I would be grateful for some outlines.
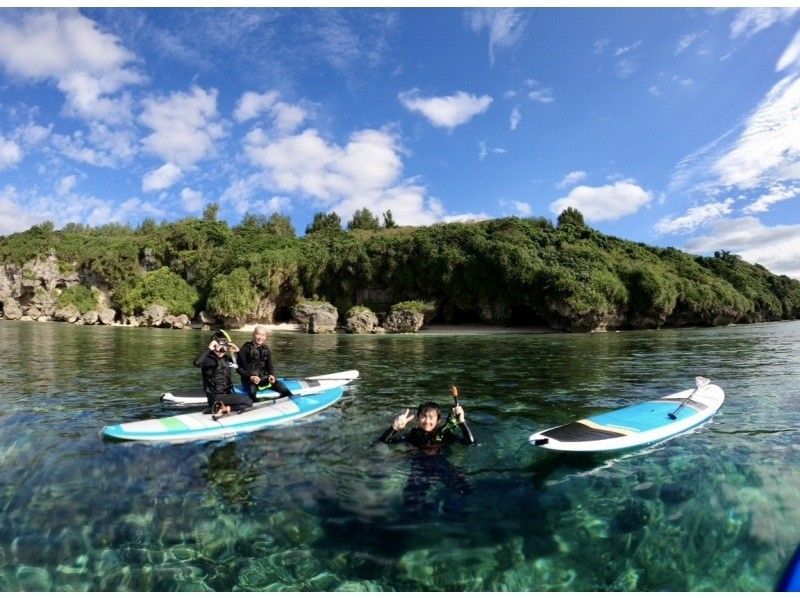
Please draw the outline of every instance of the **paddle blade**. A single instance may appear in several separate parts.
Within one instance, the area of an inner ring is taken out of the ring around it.
[[[697,388],[700,388],[709,384],[710,380],[707,378],[700,376],[696,376],[695,379],[695,384]]]

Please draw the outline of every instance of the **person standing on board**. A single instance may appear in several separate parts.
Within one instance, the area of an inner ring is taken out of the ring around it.
[[[256,395],[258,389],[268,387],[279,393],[279,397],[293,397],[291,391],[280,381],[276,379],[270,348],[265,344],[267,331],[265,326],[259,325],[254,328],[252,340],[244,343],[237,356],[238,368],[244,390],[253,401],[257,400]]]
[[[207,347],[194,361],[195,366],[201,368],[204,389],[212,415],[218,416],[230,413],[232,409],[237,412],[242,411],[252,406],[253,402],[249,397],[234,394],[230,371],[232,359],[226,354],[229,348],[235,352],[239,349],[234,343],[229,343],[222,333],[216,333]]]

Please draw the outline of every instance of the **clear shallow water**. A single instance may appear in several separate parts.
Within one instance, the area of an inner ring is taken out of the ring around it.
[[[800,536],[800,322],[716,328],[587,335],[375,336],[270,334],[279,374],[303,376],[356,368],[362,376],[335,406],[297,425],[255,433],[230,441],[161,445],[104,442],[99,433],[103,425],[175,413],[157,402],[162,391],[196,387],[200,374],[190,363],[207,342],[208,333],[1,321],[0,340],[6,354],[0,376],[0,590],[150,591],[205,590],[530,590],[771,591]],[[691,386],[699,373],[724,387],[727,402],[703,429],[649,448],[602,457],[559,456],[524,444],[530,432]],[[463,497],[439,483],[429,490],[424,512],[408,511],[402,497],[414,454],[401,447],[371,444],[399,411],[430,398],[449,405],[448,387],[456,383],[479,445],[453,448],[447,460],[464,473],[472,491]]]

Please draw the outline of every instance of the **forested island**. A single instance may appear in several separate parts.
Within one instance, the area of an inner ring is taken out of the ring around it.
[[[569,207],[554,223],[544,218],[508,218],[413,227],[397,226],[387,211],[382,222],[365,207],[344,227],[338,214],[318,212],[302,237],[298,237],[290,220],[282,215],[246,215],[236,227],[218,218],[218,205],[210,204],[201,217],[159,223],[149,218],[135,228],[120,223],[94,227],[71,223],[58,230],[49,222],[0,238],[0,309],[5,319],[182,327],[219,326],[234,328],[249,322],[276,323],[303,319],[308,332],[331,331],[335,325],[358,332],[418,330],[425,323],[542,326],[568,331],[596,331],[775,321],[800,318],[800,281],[774,273],[721,249],[713,257],[695,256],[671,247],[660,248],[605,235],[586,225],[580,212]],[[314,325],[314,310],[322,309],[332,326]]]

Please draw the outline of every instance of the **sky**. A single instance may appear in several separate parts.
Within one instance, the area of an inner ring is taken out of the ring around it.
[[[286,214],[301,236],[316,212],[337,212],[345,225],[357,209],[367,207],[377,216],[389,210],[399,226],[513,216],[555,218],[567,207],[579,208],[589,225],[610,236],[707,255],[724,249],[776,272],[800,279],[800,8],[331,8],[98,8],[0,8],[0,236],[22,231],[49,219],[59,228],[70,222],[96,226],[117,221],[136,226],[147,217],[159,222],[201,216],[208,203],[219,204],[219,217],[236,226],[246,214]]]

